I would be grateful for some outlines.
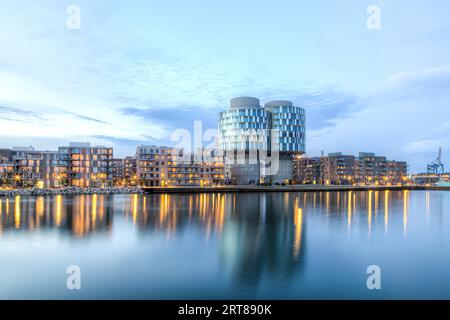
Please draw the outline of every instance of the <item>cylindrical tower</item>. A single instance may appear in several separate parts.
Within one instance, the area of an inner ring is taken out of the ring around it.
[[[279,168],[278,173],[264,178],[273,182],[274,183],[285,183],[293,179],[293,168],[292,164],[294,156],[305,153],[305,112],[303,108],[294,106],[292,102],[288,101],[281,100],[275,101],[267,102],[264,107],[271,120],[270,124],[271,130],[271,139],[276,139],[279,149]]]
[[[269,124],[270,120],[266,112],[260,105],[259,99],[250,97],[239,97],[231,100],[230,107],[228,110],[219,113],[219,143],[225,154],[225,162],[228,173],[233,183],[238,184],[258,183],[260,177],[259,160],[259,150],[267,150],[269,137]]]

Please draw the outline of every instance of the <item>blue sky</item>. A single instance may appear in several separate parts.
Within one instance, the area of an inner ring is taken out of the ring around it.
[[[192,129],[194,120],[202,120],[204,129],[216,127],[217,112],[227,108],[231,97],[243,95],[258,96],[263,102],[276,99],[292,100],[307,111],[307,153],[311,155],[339,151],[350,153],[373,151],[398,160],[409,160],[412,171],[420,171],[434,158],[439,146],[444,147],[444,160],[450,166],[450,24],[448,17],[450,2],[444,0],[426,1],[349,1],[248,0],[86,1],[0,1],[0,146],[33,145],[42,149],[54,149],[71,141],[85,141],[114,146],[117,157],[134,153],[136,144],[149,143],[171,145],[171,133],[178,128]],[[378,5],[381,11],[381,30],[369,30],[366,25],[368,5]],[[67,29],[67,6],[74,4],[81,9],[81,30]]]

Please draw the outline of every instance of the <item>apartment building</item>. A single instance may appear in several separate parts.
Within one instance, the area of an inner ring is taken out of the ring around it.
[[[327,157],[323,157],[321,165],[322,167],[322,175],[321,179],[327,184],[331,184],[346,185],[352,184],[355,179],[355,156],[351,155],[344,155],[341,153],[330,153]]]
[[[136,171],[137,178],[139,185],[148,187],[153,186],[164,186],[166,178],[168,161],[171,161],[171,148],[164,146],[159,147],[157,146],[148,146],[142,145],[137,147],[136,154],[136,162],[137,166]]]
[[[62,155],[55,151],[38,151],[31,147],[15,147],[12,149],[2,149],[0,152],[1,156],[0,163],[0,183],[5,186],[18,187],[37,187],[41,188],[48,187],[59,187],[67,184],[67,159]]]
[[[179,186],[186,185],[197,186],[222,184],[224,180],[224,167],[222,158],[215,156],[213,151],[206,157],[207,154],[202,152],[194,154],[184,153],[182,149],[169,148],[164,146],[146,146],[142,145],[137,147],[136,156],[136,172],[137,180],[139,185],[148,187],[157,186]]]
[[[408,166],[406,162],[398,161],[390,161],[382,156],[378,156],[373,153],[360,152],[358,157],[351,155],[344,155],[341,153],[332,153],[327,156],[311,158],[303,157],[296,157],[293,162],[294,172],[294,182],[300,184],[312,184],[317,183],[322,184],[345,185],[349,185],[357,183],[370,184],[396,184],[405,182],[408,171]]]
[[[123,159],[123,176],[125,183],[125,185],[131,186],[135,186],[137,183],[136,163],[136,159],[134,157],[128,156]]]
[[[59,147],[59,153],[66,155],[68,159],[68,182],[70,186],[83,187],[98,187],[113,186],[113,170],[112,166],[113,156],[113,149],[109,147],[99,146],[92,146],[88,143],[71,142],[68,147]]]
[[[385,179],[386,183],[397,184],[403,182],[407,180],[408,166],[407,162],[401,161],[397,161],[393,160],[395,161],[387,161],[386,164],[386,175]]]
[[[4,148],[0,149],[0,187],[11,186],[13,185],[14,181],[14,165],[12,159],[14,152],[10,149],[2,149]]]
[[[380,183],[384,182],[387,175],[387,169],[386,165],[387,159],[383,156],[376,156],[374,153],[360,152],[358,157],[356,158],[355,169],[355,180],[359,182],[374,183]]]
[[[198,186],[204,186],[219,185],[224,183],[224,167],[223,158],[216,156],[214,150],[206,151],[201,151],[194,154],[183,154],[182,150],[178,153],[178,157],[172,157],[167,169],[168,175],[167,184],[173,186],[193,185]]]
[[[296,156],[293,161],[293,177],[294,183],[301,184],[321,184],[322,182],[321,170],[322,162],[320,157],[312,157]]]
[[[113,158],[111,162],[112,166],[112,175],[113,185],[116,186],[120,186],[125,185],[124,178],[124,159],[118,158]]]

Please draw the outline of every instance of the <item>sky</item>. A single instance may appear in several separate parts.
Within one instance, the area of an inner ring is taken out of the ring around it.
[[[450,167],[450,36],[450,1],[361,0],[313,1],[285,0],[178,0],[152,1],[44,0],[35,2],[0,0],[0,147],[26,146],[32,145],[39,149],[52,150],[71,141],[85,141],[114,147],[115,156],[133,155],[139,144],[176,145],[171,136],[176,129],[192,130],[194,121],[202,121],[203,130],[217,128],[217,113],[228,108],[230,99],[237,96],[256,96],[263,103],[272,100],[289,100],[306,109],[306,152],[312,156],[334,152],[356,154],[360,151],[375,152],[391,159],[409,161],[411,172],[425,171],[427,163],[435,159],[439,147],[443,147],[443,161]],[[368,28],[374,16],[368,8],[374,5],[379,9],[379,29]],[[79,18],[72,8],[79,8]]]

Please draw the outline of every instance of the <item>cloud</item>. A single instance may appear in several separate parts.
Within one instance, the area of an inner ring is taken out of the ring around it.
[[[103,140],[108,142],[112,144],[127,144],[136,145],[134,146],[141,144],[152,144],[156,143],[160,140],[159,139],[149,136],[143,136],[142,139],[132,139],[117,137],[105,135],[89,135],[91,136],[87,136],[87,138],[92,139]]]
[[[430,89],[433,91],[441,89],[448,89],[450,86],[450,66],[444,65],[445,66],[431,67],[417,71],[407,72],[402,72],[392,75],[388,78],[388,82],[390,86],[397,89],[402,88],[421,88]]]
[[[73,112],[63,111],[61,112],[68,115],[70,115],[79,119],[84,120],[91,121],[103,124],[111,125],[111,123],[107,122],[94,118],[78,114]]]
[[[1,106],[0,104],[0,117],[1,119],[9,121],[13,121],[25,123],[33,123],[37,120],[41,121],[46,120],[42,115],[36,112],[32,112],[27,110],[11,107]]]
[[[124,108],[121,110],[124,114],[136,116],[145,121],[151,121],[164,127],[168,131],[180,128],[189,129],[193,127],[194,121],[202,121],[204,130],[212,128],[217,128],[217,121],[218,113],[221,109],[213,109],[200,106],[183,106],[185,107],[173,108],[164,108],[150,107],[142,109],[140,108]],[[223,111],[228,107],[224,106]]]

